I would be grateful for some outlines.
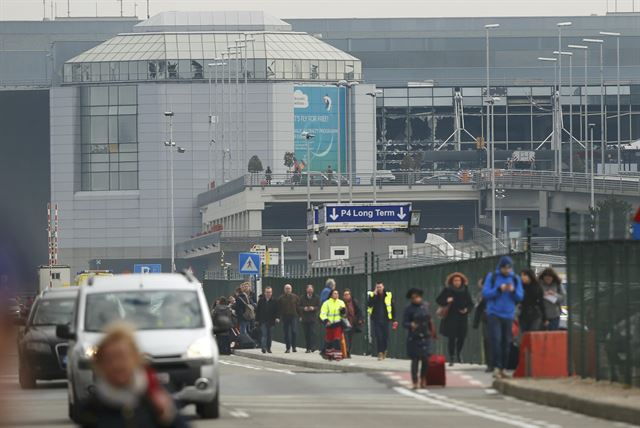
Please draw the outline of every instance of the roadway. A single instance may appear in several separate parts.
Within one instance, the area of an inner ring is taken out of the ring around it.
[[[222,358],[221,387],[222,416],[218,421],[203,421],[196,418],[192,407],[182,410],[194,427],[241,428],[271,427],[284,428],[324,428],[338,426],[377,428],[427,426],[494,428],[498,427],[545,428],[573,427],[586,428],[618,426],[623,427],[628,425],[596,419],[550,407],[546,407],[505,397],[490,388],[491,378],[480,369],[450,370],[451,387],[414,392],[406,388],[408,374],[401,372],[389,372],[374,374],[321,371],[255,360],[236,356]],[[36,390],[24,391],[19,388],[16,375],[10,369],[0,376],[0,402],[5,405],[1,425],[20,428],[73,427],[67,418],[66,382],[39,382]]]

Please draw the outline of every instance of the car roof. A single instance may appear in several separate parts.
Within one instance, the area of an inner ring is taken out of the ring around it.
[[[92,285],[83,286],[83,291],[88,294],[95,293],[102,293],[110,291],[127,291],[143,289],[160,290],[172,290],[181,289],[194,291],[202,286],[195,278],[180,274],[160,273],[158,274],[122,274],[110,276],[94,276]]]
[[[53,299],[70,298],[74,298],[77,296],[79,289],[75,286],[71,287],[57,288],[44,289],[40,297],[42,299]]]

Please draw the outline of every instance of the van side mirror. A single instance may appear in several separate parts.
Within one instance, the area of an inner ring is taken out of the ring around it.
[[[56,328],[56,336],[61,339],[70,340],[74,340],[76,339],[76,335],[72,332],[70,327],[67,323],[63,325],[57,325]]]

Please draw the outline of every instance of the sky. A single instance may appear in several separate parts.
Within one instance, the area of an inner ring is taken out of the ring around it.
[[[263,10],[270,14],[280,18],[341,17],[424,17],[479,16],[532,16],[605,14],[607,10],[614,11],[617,5],[618,11],[640,11],[640,0],[149,0],[152,15],[161,11],[172,10]],[[46,16],[50,19],[52,2],[57,16],[67,16],[67,2],[70,3],[71,16],[96,16],[96,9],[100,16],[114,16],[120,14],[120,0],[0,0],[0,20],[14,20],[18,19],[39,20],[43,18],[43,1],[46,6]],[[133,16],[135,8],[139,17],[146,17],[146,0],[123,0],[122,4],[125,16]]]

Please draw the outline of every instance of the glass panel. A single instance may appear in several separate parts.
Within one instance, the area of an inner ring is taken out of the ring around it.
[[[91,190],[96,191],[102,191],[109,190],[109,173],[91,173]]]
[[[137,152],[137,144],[119,144],[119,149],[120,153],[135,152]]]
[[[108,142],[108,120],[107,116],[92,116],[91,119],[91,142],[93,143]]]
[[[124,163],[120,163],[120,171],[137,171],[137,162],[126,162]]]
[[[138,181],[137,172],[119,172],[120,180],[120,190],[134,190],[138,188]]]
[[[90,105],[97,106],[105,106],[109,104],[108,95],[108,87],[104,86],[95,86],[90,88],[90,96],[89,101]]]
[[[137,127],[136,116],[130,115],[125,116],[118,116],[118,128],[119,134],[118,141],[122,143],[133,142],[137,141]]]
[[[137,105],[136,86],[131,86],[118,86],[119,96],[119,105]]]
[[[111,172],[110,175],[110,189],[112,190],[116,190],[120,188],[119,185],[119,173],[117,172]]]

